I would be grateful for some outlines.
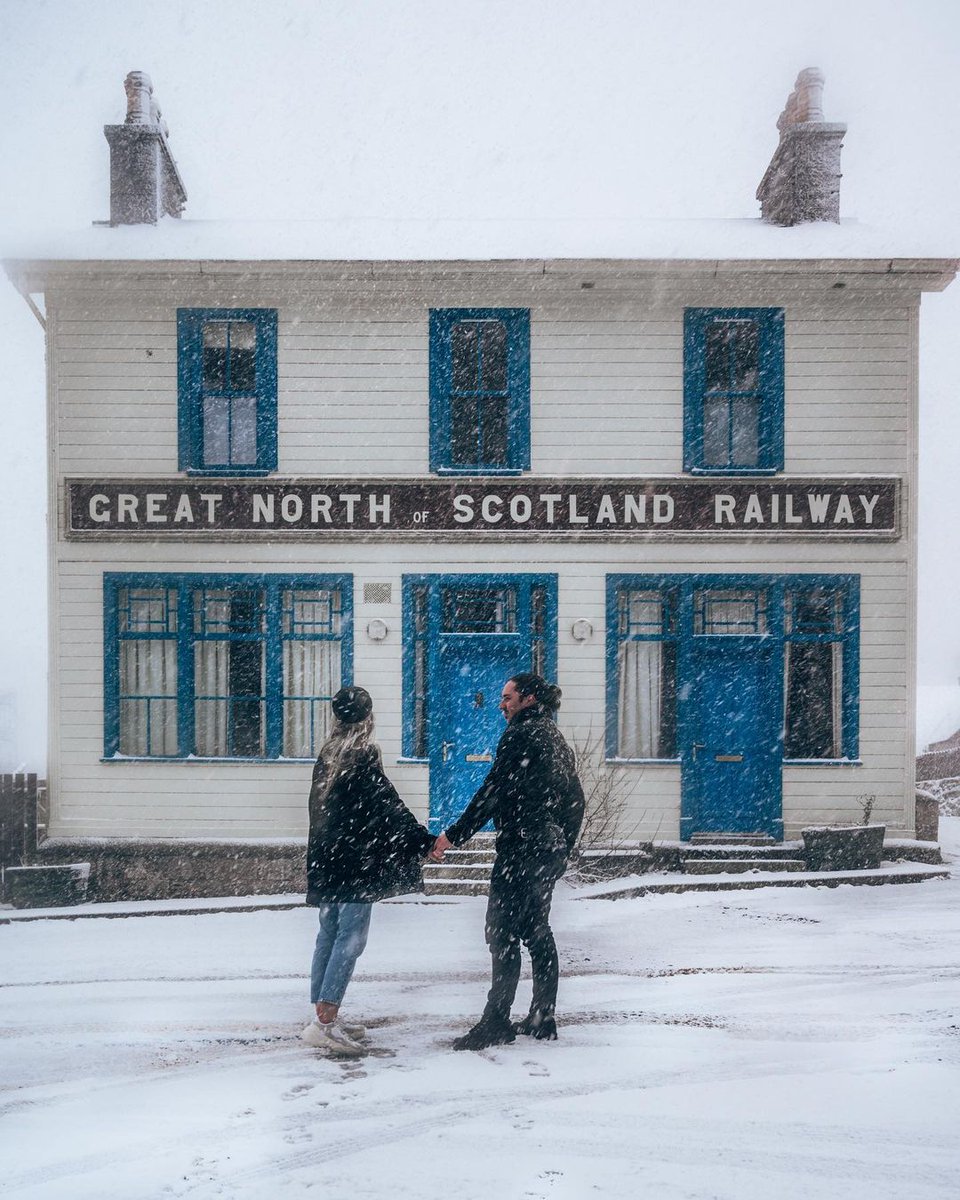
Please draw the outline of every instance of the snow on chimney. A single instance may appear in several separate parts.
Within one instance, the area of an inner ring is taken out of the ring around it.
[[[110,225],[155,224],[164,214],[179,218],[187,198],[185,188],[168,145],[168,130],[153,96],[152,82],[145,72],[133,71],[128,74],[124,82],[127,98],[127,112],[124,125],[105,125],[104,132],[110,148]]]
[[[777,125],[780,141],[756,194],[761,203],[762,220],[776,225],[787,226],[814,221],[839,222],[840,151],[847,125],[825,122],[822,110],[823,74],[815,67],[800,72]]]

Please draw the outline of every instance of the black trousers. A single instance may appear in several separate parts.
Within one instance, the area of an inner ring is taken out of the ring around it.
[[[544,851],[537,853],[499,852],[492,871],[486,919],[485,935],[492,957],[492,980],[484,1016],[509,1018],[519,979],[521,962],[521,943],[525,944],[531,956],[533,980],[532,1008],[552,1014],[556,1003],[559,969],[557,950],[549,922],[550,909],[554,887],[567,865],[564,851]]]

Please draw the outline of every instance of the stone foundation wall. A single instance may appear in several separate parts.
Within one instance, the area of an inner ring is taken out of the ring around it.
[[[138,840],[52,839],[40,845],[36,858],[38,865],[84,861],[91,864],[87,901],[95,902],[305,893],[305,845],[299,842],[257,843],[205,842],[181,840],[146,841]]]

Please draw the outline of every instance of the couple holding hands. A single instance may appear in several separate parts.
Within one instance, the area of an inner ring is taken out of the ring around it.
[[[492,981],[481,1020],[453,1043],[454,1050],[474,1050],[514,1041],[517,1032],[538,1038],[557,1038],[554,1012],[559,974],[557,950],[548,921],[553,890],[564,871],[583,819],[584,799],[571,750],[552,719],[560,704],[561,689],[533,673],[520,673],[505,683],[499,707],[507,722],[488,775],[459,819],[436,838],[416,821],[384,773],[380,751],[373,741],[373,704],[364,688],[344,687],[331,700],[334,724],[315,765],[311,790],[306,903],[319,908],[319,928],[311,968],[311,998],[317,1017],[301,1034],[307,1044],[345,1055],[363,1055],[363,1027],[342,1022],[338,1012],[356,963],[366,944],[373,902],[421,888],[420,864],[425,857],[440,863],[447,848],[461,846],[491,819],[496,830],[496,857],[490,883],[485,932],[492,959]],[[532,963],[533,993],[529,1014],[516,1024],[509,1015],[520,974],[521,942],[527,946]]]

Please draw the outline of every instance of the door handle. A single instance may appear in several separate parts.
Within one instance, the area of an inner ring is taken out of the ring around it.
[[[697,751],[706,748],[706,744],[694,742],[692,745],[692,759],[695,763],[697,760]]]
[[[450,750],[455,746],[455,742],[448,742],[444,741],[441,745],[442,761],[445,764],[448,760]]]

